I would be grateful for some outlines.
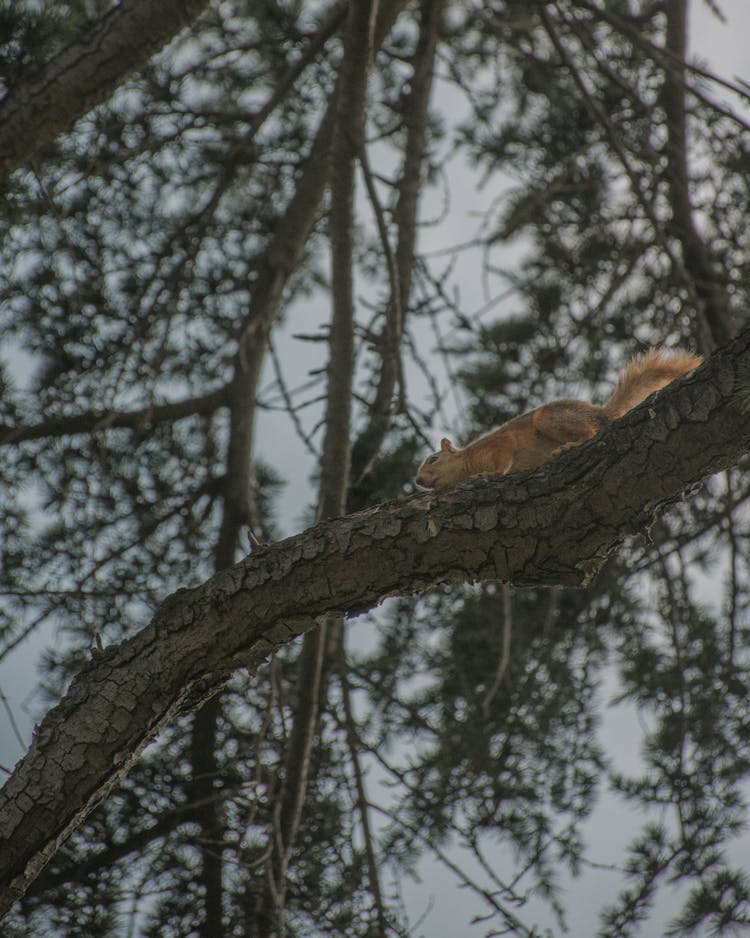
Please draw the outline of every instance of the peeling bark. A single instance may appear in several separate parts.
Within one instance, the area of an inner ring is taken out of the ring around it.
[[[97,655],[78,675],[65,698],[43,720],[28,752],[0,792],[0,915],[19,897],[63,841],[123,777],[142,750],[177,713],[213,695],[239,666],[255,669],[272,651],[314,627],[319,617],[331,614],[356,615],[392,596],[418,593],[436,585],[498,580],[524,586],[587,584],[625,536],[646,529],[660,509],[709,475],[735,464],[750,448],[750,328],[694,372],[655,395],[597,437],[531,473],[478,479],[448,491],[420,494],[316,525],[299,535],[260,550],[193,590],[179,590],[162,603],[150,624],[134,637]]]

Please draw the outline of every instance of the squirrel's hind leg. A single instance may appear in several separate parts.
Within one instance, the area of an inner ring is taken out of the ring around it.
[[[561,449],[581,444],[594,436],[609,423],[601,408],[580,401],[558,401],[538,407],[533,415],[534,428],[537,433],[553,444],[553,451],[558,453]]]

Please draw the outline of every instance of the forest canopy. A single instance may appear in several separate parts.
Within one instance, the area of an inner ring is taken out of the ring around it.
[[[0,752],[0,915],[10,938],[38,936],[319,936],[561,935],[736,935],[750,924],[747,823],[750,762],[750,520],[747,452],[750,446],[750,95],[745,81],[713,74],[688,51],[693,6],[685,0],[475,2],[31,2],[0,5],[0,668],[23,668],[36,647],[33,738],[15,770]],[[435,493],[414,490],[415,469],[445,433],[464,442],[545,401],[565,396],[604,402],[630,356],[651,346],[699,352],[705,363],[588,441],[531,472],[489,477]],[[11,728],[16,701],[1,695]]]

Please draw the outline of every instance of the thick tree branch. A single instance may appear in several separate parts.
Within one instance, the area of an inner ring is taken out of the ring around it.
[[[437,585],[497,580],[522,585],[586,585],[625,536],[646,529],[660,509],[709,475],[735,464],[750,448],[750,328],[693,373],[654,396],[597,437],[533,472],[478,480],[448,491],[420,494],[316,525],[302,534],[257,551],[196,589],[177,591],[160,606],[150,624],[130,640],[105,650],[80,672],[63,701],[45,717],[28,752],[0,793],[0,914],[19,898],[60,844],[124,776],[140,752],[181,709],[215,693],[238,667],[256,668],[272,651],[314,627],[319,617],[332,614],[357,615],[390,596],[416,593]]]
[[[58,53],[37,75],[13,88],[0,104],[0,180],[32,158],[34,154],[96,105],[104,101],[131,72],[142,65],[205,8],[208,0],[165,0],[157,4],[148,0],[121,0],[97,21],[88,25],[84,35]]]

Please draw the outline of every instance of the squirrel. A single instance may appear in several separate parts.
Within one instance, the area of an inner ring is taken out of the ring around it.
[[[651,394],[698,366],[702,360],[700,356],[685,352],[669,353],[659,349],[651,349],[633,357],[621,374],[611,398],[603,405],[568,399],[554,401],[511,419],[496,429],[476,439],[463,448],[456,447],[446,438],[442,438],[440,450],[427,457],[418,470],[414,481],[423,488],[440,488],[457,484],[475,476],[507,473],[537,467],[567,448],[578,445],[593,437],[612,422],[638,405]]]

